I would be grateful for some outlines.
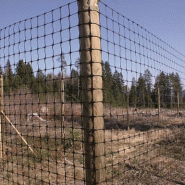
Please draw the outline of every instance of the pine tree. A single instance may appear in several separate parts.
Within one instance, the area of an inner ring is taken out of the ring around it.
[[[136,107],[137,102],[136,87],[136,82],[135,78],[132,78],[132,83],[129,94],[129,104],[134,107]]]
[[[118,73],[118,71],[116,70],[113,75],[113,80],[112,89],[114,97],[116,107],[117,106],[125,106],[125,98],[124,83],[122,73]]]
[[[75,65],[77,69],[78,75],[77,83],[78,85],[78,98],[80,101],[80,96],[81,92],[80,91],[81,84],[80,75],[81,77],[80,72],[80,58],[79,58],[75,61]]]
[[[13,90],[14,90],[14,76],[11,65],[10,61],[8,60],[5,67],[4,78],[4,92],[8,94]]]
[[[27,63],[26,65],[26,69],[25,82],[24,81],[25,84],[29,89],[33,91],[34,86],[35,82],[35,79],[33,69],[31,65],[29,64],[31,63]]]
[[[23,60],[19,60],[18,64],[17,64],[16,68],[15,83],[16,89],[22,88],[26,88],[31,90],[33,91],[35,80],[34,73],[31,65],[29,64],[31,63],[27,63]]]
[[[152,76],[152,75],[148,69],[144,72],[143,78],[144,76],[145,86],[145,90],[146,88],[145,95],[145,100],[147,107],[151,107],[152,103],[152,97],[151,99],[152,89],[152,78],[151,80]]]
[[[71,76],[72,90],[72,97],[74,101],[77,101],[78,99],[78,75],[79,77],[78,71],[77,71],[73,69],[71,71]]]
[[[115,101],[112,88],[113,86],[113,76],[111,71],[110,64],[107,62],[103,63],[105,62],[102,62],[103,72],[103,90],[104,102],[107,103],[111,103],[111,104],[113,103],[114,105]]]
[[[71,73],[69,79],[67,80],[65,88],[66,89],[65,93],[66,91],[66,98],[68,101],[77,102],[78,100],[78,78],[79,74],[78,76],[78,71],[77,71],[73,69],[72,68]]]
[[[62,52],[61,56],[56,60],[59,61],[61,68],[61,72],[64,76],[66,72],[66,69],[67,63],[65,59],[65,56]]]
[[[63,76],[61,72],[60,72],[55,76],[54,74],[53,81],[53,91],[54,95],[56,95],[61,96],[62,90],[62,83],[61,85],[62,79],[64,83],[65,81],[63,79],[64,76]]]
[[[1,65],[0,66],[0,75],[3,75],[3,71]]]
[[[44,94],[45,96],[47,92],[46,81],[46,75],[41,71],[43,70],[38,69],[36,76],[34,87],[34,92],[38,94],[39,98],[43,98],[44,96]]]
[[[170,91],[171,93],[170,86],[169,75],[167,75],[163,72],[161,72],[156,78],[154,86],[154,91],[156,98],[158,93],[158,87],[160,90],[160,95],[161,107],[168,108],[170,107]],[[155,100],[155,101],[157,105],[157,100]]]
[[[180,77],[178,73],[174,74],[175,73],[171,73],[169,76],[171,91],[171,96],[170,94],[171,98],[171,107],[174,107],[177,103],[177,95],[179,92],[179,96],[182,97],[182,88],[181,81]]]
[[[46,79],[46,89],[47,93],[52,94],[53,94],[54,89],[53,86],[54,78],[52,73],[48,73],[50,74],[47,74]]]
[[[136,92],[137,98],[137,102],[139,107],[143,106],[141,107],[145,108],[145,92],[146,94],[145,80],[142,74],[140,74],[140,76],[137,82]]]
[[[61,99],[63,102],[64,103],[65,99],[64,101],[65,97],[64,99],[65,95],[65,88],[66,84],[65,86],[65,81],[64,77],[66,73],[66,69],[67,63],[65,59],[65,55],[62,53],[61,52],[61,56],[57,59],[59,62],[61,66],[61,77],[57,79],[60,79],[60,92],[59,90],[61,98]],[[57,85],[58,87],[58,81],[56,81]],[[54,91],[56,90],[54,87]]]
[[[16,82],[15,84],[17,89],[23,87],[24,84],[24,88],[27,82],[26,73],[26,64],[24,60],[19,60],[19,61],[16,67],[16,73],[15,78]]]
[[[183,105],[182,103],[184,109],[185,107],[185,90],[182,90],[182,99]]]

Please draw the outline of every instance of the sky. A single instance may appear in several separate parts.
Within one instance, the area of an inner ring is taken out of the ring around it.
[[[182,53],[185,54],[185,33],[184,35],[185,27],[185,1],[183,0],[117,0],[111,1],[113,0],[104,0],[104,2],[110,6],[115,9],[120,13],[124,15],[128,18],[139,24],[152,33],[175,48]]]
[[[181,53],[185,55],[185,36],[184,32],[185,28],[185,1],[181,0],[114,0],[102,0],[102,2],[106,4],[110,7],[131,20],[143,27],[150,32],[156,36],[170,45]],[[4,28],[17,22],[37,16],[56,8],[67,4],[74,1],[68,0],[0,0],[0,29]],[[53,50],[55,55],[60,54],[60,45],[57,49],[57,41],[56,42],[56,49],[49,47],[52,39],[50,34],[46,40],[48,40],[48,46],[45,51],[43,49],[39,51],[40,56],[35,52],[33,52],[31,57],[27,53],[26,60],[28,61],[32,59],[36,61],[38,57],[43,58],[45,52],[48,58],[52,58]],[[52,67],[51,63],[40,60],[40,63],[38,65],[39,68],[44,66],[47,70],[55,68],[59,70],[60,68],[57,62],[54,62]],[[69,55],[65,55],[66,59],[67,60],[74,64],[75,60],[79,57],[79,53],[75,52],[72,57]],[[13,47],[8,50],[17,50],[17,54],[20,50],[24,51],[24,47],[29,50],[31,48],[22,45]],[[69,44],[66,40],[64,43],[64,53],[68,53],[70,49]],[[70,44],[72,45],[72,49],[75,48],[79,48],[78,41],[74,39]],[[139,69],[130,63],[126,68],[129,69],[138,71]],[[79,22],[73,18],[71,21],[72,27]],[[48,24],[48,28],[45,28],[47,33],[50,33],[52,28]],[[41,43],[44,43],[42,37],[39,42],[41,48],[45,46]],[[63,19],[63,30],[67,24],[67,20]],[[78,34],[78,29],[74,28],[72,35]],[[62,37],[64,38],[69,38],[69,33],[66,32]],[[38,44],[33,42],[28,44],[33,46],[32,50]],[[54,36],[53,40],[58,40],[59,36],[57,33]],[[66,6],[62,10],[64,13],[68,11]],[[31,34],[36,36],[37,32],[33,30]],[[52,15],[48,14],[47,13],[46,18],[48,15],[48,21]],[[21,56],[15,55],[21,59],[23,58],[22,54]],[[131,79],[131,74],[126,76]],[[28,28],[30,26],[28,22],[26,22]],[[60,27],[56,25],[56,31]],[[56,12],[56,17],[60,15]],[[177,69],[177,65],[173,68]],[[56,61],[57,57],[53,59]],[[35,23],[33,19],[33,24]],[[129,58],[131,56],[126,56]],[[68,70],[70,70],[70,65]],[[18,60],[17,58],[14,59]]]
[[[185,6],[185,0],[101,0],[103,2],[128,18],[139,24],[155,35],[169,44],[175,48],[182,53],[185,54],[185,33],[184,35],[185,27],[185,12],[184,14]],[[0,0],[0,28],[3,28],[16,22],[41,14],[50,10],[66,4],[73,1],[67,0]]]

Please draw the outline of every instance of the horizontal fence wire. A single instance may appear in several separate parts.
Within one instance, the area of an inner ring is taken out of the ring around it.
[[[138,24],[122,15],[101,1],[99,5],[99,12],[89,6],[86,10],[79,8],[79,1],[75,1],[38,16],[15,23],[0,30],[0,145],[1,169],[0,174],[1,184],[115,184],[185,184],[184,166],[185,114],[185,56]],[[93,35],[100,31],[100,35]],[[100,49],[99,38],[102,44]]]

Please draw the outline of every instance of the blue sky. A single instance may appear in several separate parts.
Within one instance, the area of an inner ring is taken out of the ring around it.
[[[185,1],[181,0],[113,0],[115,1],[109,0],[104,1],[104,2],[119,12],[142,26],[152,33],[166,42],[175,48],[182,53],[185,54],[185,13],[184,14],[185,6]]]
[[[185,2],[178,0],[152,0],[102,0],[102,2],[107,4],[107,5],[126,17],[140,25],[176,49],[183,54],[185,54],[185,36],[184,32],[185,28]],[[66,0],[1,0],[0,3],[0,29],[6,27],[22,20],[28,19],[44,13],[74,1]],[[33,66],[37,66],[37,68],[45,68],[49,72],[53,69],[60,70],[59,63],[56,62],[58,57],[52,58],[53,52],[56,56],[60,54],[60,47],[58,44],[59,33],[55,33],[53,40],[55,41],[56,47],[53,48],[48,46],[44,52],[44,48],[38,52],[32,52],[32,57],[28,53],[25,57],[27,61],[34,60],[36,61],[38,57],[43,58],[45,52],[49,58],[47,61],[42,60],[33,63]],[[70,44],[66,42],[63,43],[64,53],[68,53],[70,49],[69,45],[72,45],[72,51],[79,47],[78,42],[75,38],[78,34],[78,28],[74,28],[71,34],[74,40]],[[142,73],[147,68],[142,65],[135,65],[131,62],[127,65],[125,61],[119,61],[125,64],[121,67],[128,69],[135,70]],[[68,71],[70,71],[70,64],[74,64],[76,59],[80,56],[78,52],[74,53],[71,55],[65,55],[66,59],[68,62]],[[10,51],[14,49],[17,53],[25,48],[29,50],[29,45],[32,45],[33,49],[36,47],[36,40],[31,43],[28,43],[28,46],[20,45],[9,49]],[[160,68],[168,73],[173,69],[179,69],[179,66],[175,66],[174,64],[167,64],[171,67],[169,69],[165,69],[165,65],[158,64],[157,68]],[[124,73],[124,79],[128,81],[133,77],[138,78],[137,73],[133,72],[131,73]],[[17,54],[13,60],[24,59],[24,54]],[[69,30],[62,34],[62,39],[69,38]],[[63,19],[63,29],[68,27],[68,19]],[[74,16],[71,20],[72,26],[79,23]],[[115,60],[113,65],[118,65],[119,69],[119,62],[115,62],[117,59],[109,55],[111,61]],[[155,78],[158,72],[154,74],[155,70],[154,66],[149,66],[153,70],[152,74]],[[50,45],[52,39],[50,34],[46,39]],[[39,47],[44,47],[42,37],[39,42]],[[68,12],[66,5],[62,11],[65,18],[65,12]],[[49,24],[46,32],[50,33],[52,28]],[[56,30],[59,30],[59,25],[56,20]],[[45,16],[48,16],[48,20],[51,19],[50,13]],[[162,61],[163,59],[156,57],[156,60]],[[71,6],[72,11],[76,12],[75,8]],[[127,58],[130,60],[130,55],[128,51]],[[36,36],[36,30],[31,33]],[[60,14],[56,12],[56,18]],[[29,21],[25,24],[29,27]],[[109,50],[113,50],[113,46],[111,46]],[[36,20],[32,20],[33,24],[34,24]],[[106,61],[106,55],[103,56]],[[53,60],[54,62],[49,62],[49,60]],[[8,60],[5,58],[4,63]],[[4,54],[7,55],[7,50]],[[138,60],[137,56],[134,57]],[[17,36],[18,39],[21,36]]]
[[[142,26],[152,33],[168,43],[174,47],[179,51],[185,54],[185,12],[184,14],[185,6],[185,1],[181,0],[101,0],[106,4],[119,12]],[[41,14],[50,10],[56,8],[72,1],[68,0],[0,0],[0,28],[3,28],[15,22]]]

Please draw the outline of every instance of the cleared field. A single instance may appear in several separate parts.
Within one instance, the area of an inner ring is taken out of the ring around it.
[[[28,93],[24,96],[19,94],[13,96],[5,97],[5,112],[11,121],[37,154],[37,158],[23,142],[6,120],[4,120],[5,126],[5,134],[3,143],[4,153],[3,159],[1,162],[1,173],[0,177],[4,184],[84,184],[85,180],[85,165],[84,142],[81,112],[83,107],[79,104],[65,104],[64,138],[62,137],[61,116],[61,108],[60,99],[48,97],[45,102],[38,101],[38,98]],[[158,121],[158,113],[156,109],[129,109],[129,125],[130,129],[128,131],[127,110],[122,108],[114,108],[105,106],[104,112],[105,128],[105,146],[106,178],[106,184],[185,184],[185,163],[184,158],[185,134],[185,111],[181,110],[178,117],[176,110],[166,109],[162,109],[160,113],[160,121]]]

